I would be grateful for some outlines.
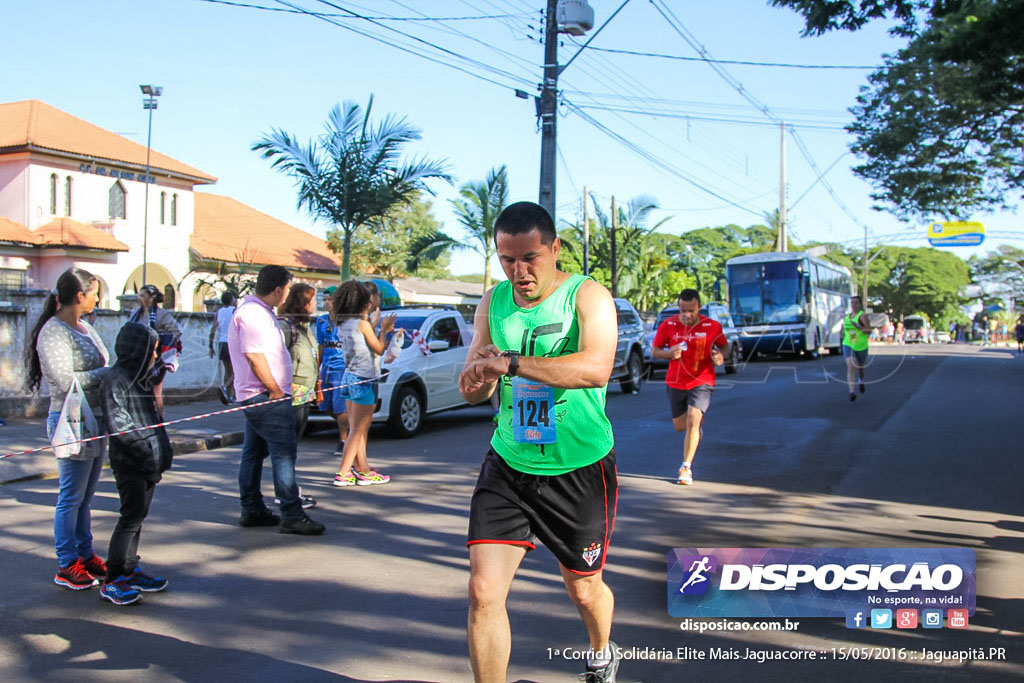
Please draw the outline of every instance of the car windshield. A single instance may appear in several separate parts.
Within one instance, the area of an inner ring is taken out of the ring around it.
[[[735,320],[741,325],[754,325],[805,322],[806,316],[801,294],[801,275],[799,271],[799,260],[732,265],[727,268],[730,293],[730,305]]]
[[[906,330],[916,330],[924,328],[924,321],[921,319],[911,319],[907,318],[909,319],[905,319],[904,325]]]

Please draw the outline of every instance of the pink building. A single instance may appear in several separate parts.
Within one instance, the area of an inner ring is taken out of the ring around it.
[[[101,308],[117,308],[117,296],[136,292],[142,284],[144,217],[146,202],[146,147],[36,100],[0,104],[0,301],[6,300],[8,291],[24,288],[50,289],[61,271],[73,266],[86,269],[101,279]],[[227,269],[254,269],[265,264],[284,265],[315,286],[337,284],[339,258],[321,238],[284,223],[229,198],[195,193],[195,186],[216,183],[215,177],[152,149],[150,161],[146,274],[149,282],[165,292],[165,307],[185,311],[203,310],[203,300],[219,295],[218,287],[208,285],[210,274]]]

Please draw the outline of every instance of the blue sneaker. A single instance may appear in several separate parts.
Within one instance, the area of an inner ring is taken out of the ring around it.
[[[169,581],[161,577],[154,577],[142,572],[137,566],[132,574],[128,575],[125,581],[127,585],[139,591],[146,592],[156,592],[163,591],[168,585]]]
[[[125,578],[122,574],[115,581],[103,584],[100,589],[100,597],[120,606],[127,605],[137,602],[141,599],[141,595],[139,591],[133,588],[127,584]]]

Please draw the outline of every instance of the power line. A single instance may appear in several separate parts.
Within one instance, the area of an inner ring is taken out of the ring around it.
[[[279,3],[292,8],[301,13],[326,22],[343,29],[395,48],[399,50],[441,65],[452,68],[478,79],[509,89],[516,89],[511,86],[442,59],[439,57],[422,52],[409,46],[394,42],[371,32],[360,30],[349,25],[339,23],[334,19],[303,8],[284,0],[275,0]],[[424,40],[390,27],[383,27],[396,32],[404,36],[426,44],[445,53],[467,62],[480,66],[491,72],[495,72],[513,81],[519,85],[532,85],[519,77],[486,64],[432,44]]]
[[[436,50],[492,72],[493,73],[515,79],[521,78],[516,75],[462,54],[453,51],[414,35],[402,31],[396,28],[382,24],[378,21],[360,14],[328,0],[316,0],[320,3],[349,14],[354,17],[366,20],[370,23],[428,46]],[[294,6],[284,0],[276,0],[283,4]]]
[[[637,145],[620,134],[609,128],[569,101],[565,102],[576,114],[595,127],[625,146],[639,156],[655,165],[662,170],[666,170],[690,185],[735,207],[752,214],[761,217],[761,213],[740,204],[698,182],[663,159]]]
[[[705,62],[744,98],[768,118],[780,124],[784,124],[783,120],[774,113],[767,104],[761,102],[725,69],[713,61],[708,51],[682,23],[662,0],[650,0],[652,4],[665,20],[698,54]],[[817,174],[821,183],[835,202],[853,222],[860,226],[864,226],[849,209],[828,182],[796,130],[790,127],[790,132],[801,153]]]
[[[463,21],[513,18],[524,16],[523,14],[499,14],[495,15],[462,16],[446,17],[431,17],[427,16],[419,17],[375,16],[364,18],[382,21],[400,21],[417,22],[440,21]],[[314,14],[319,16],[356,19],[351,14],[333,13],[308,12],[296,9],[281,8],[226,0],[198,0],[201,2],[280,13],[303,14]]]
[[[877,65],[821,65],[754,61],[718,59],[699,57],[690,57],[630,50],[595,47],[591,46],[588,49],[600,52],[667,59],[672,60],[750,66],[824,70],[873,70],[881,68]]]
[[[642,110],[619,107],[592,105],[578,105],[582,108],[588,109],[635,114],[646,116],[691,120],[766,126],[778,126],[775,122],[749,118],[733,118],[713,117],[690,113],[659,110]],[[823,130],[841,132],[846,132],[845,127],[820,125],[812,123],[803,123],[786,121],[786,127],[797,127],[816,130]]]

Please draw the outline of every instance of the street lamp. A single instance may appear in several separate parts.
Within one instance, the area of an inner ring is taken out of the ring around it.
[[[152,111],[158,108],[156,98],[162,95],[162,86],[140,85],[140,89],[145,96],[143,100],[144,110],[149,110],[148,121],[147,144],[146,171],[144,180],[145,186],[144,219],[143,254],[142,279],[142,285],[147,284],[147,265],[148,255],[147,251],[148,243],[148,203],[150,176],[151,137],[152,127]]]

